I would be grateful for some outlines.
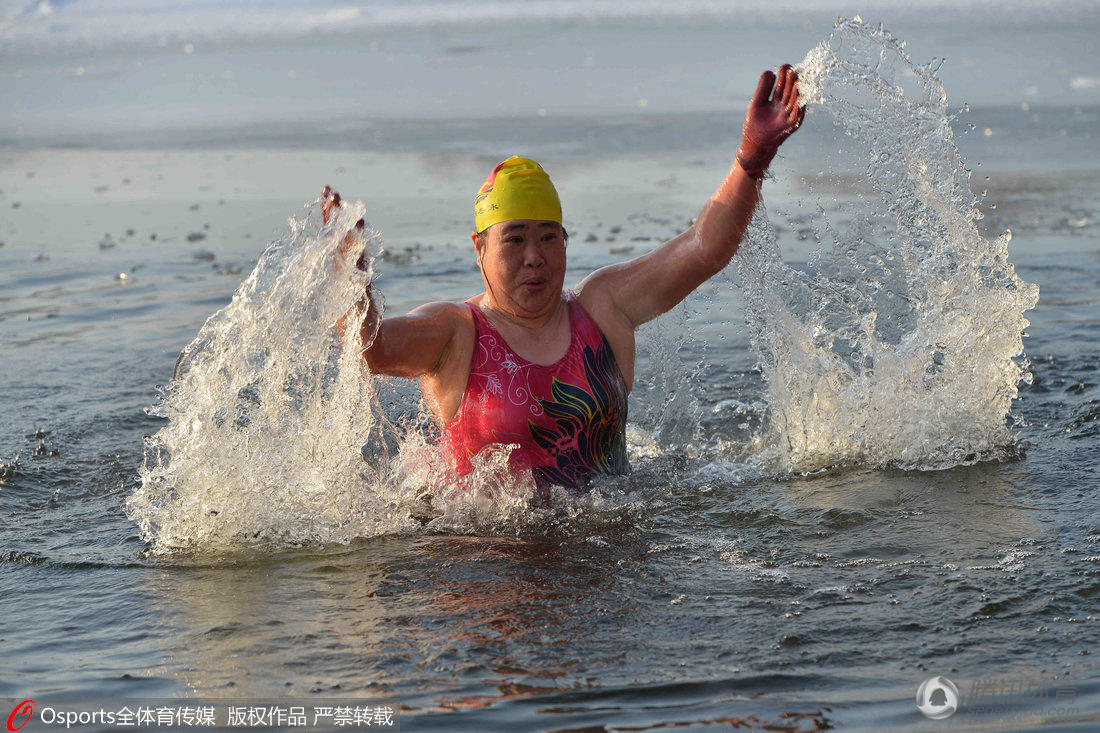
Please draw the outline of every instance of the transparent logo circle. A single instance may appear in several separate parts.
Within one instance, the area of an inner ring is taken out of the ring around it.
[[[916,696],[916,703],[919,710],[928,718],[938,720],[948,718],[958,709],[959,692],[955,684],[941,675],[924,680],[919,687]]]

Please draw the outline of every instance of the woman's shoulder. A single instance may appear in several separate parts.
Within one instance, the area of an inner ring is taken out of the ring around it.
[[[578,306],[584,317],[593,322],[601,331],[609,336],[625,329],[632,333],[633,330],[620,314],[606,290],[587,280],[575,289],[568,291],[574,299],[574,303]]]

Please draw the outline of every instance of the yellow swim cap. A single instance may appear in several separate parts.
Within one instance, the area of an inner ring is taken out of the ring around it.
[[[562,224],[561,204],[558,195],[549,177],[539,164],[532,160],[516,156],[512,156],[495,167],[480,188],[475,198],[475,228],[479,233],[496,223],[519,219],[554,221]]]

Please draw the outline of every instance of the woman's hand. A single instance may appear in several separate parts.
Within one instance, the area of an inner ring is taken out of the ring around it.
[[[342,340],[349,317],[353,316],[360,324],[360,330],[363,342],[367,347],[372,343],[378,328],[378,311],[372,296],[372,280],[365,283],[363,296],[353,305],[351,310],[338,319],[335,325],[337,337]],[[359,219],[351,230],[347,232],[334,254],[333,268],[338,268],[350,249],[358,244],[362,249],[356,264],[357,268],[363,271],[367,270],[366,251],[362,237],[365,224],[364,219]],[[322,221],[325,226],[332,220],[333,210],[342,206],[342,200],[339,194],[326,185],[322,192]]]
[[[797,87],[798,75],[788,63],[779,68],[778,77],[770,71],[763,72],[745,118],[742,140],[736,158],[742,169],[754,179],[761,180],[781,144],[801,125],[805,112],[805,107],[801,105]]]
[[[331,220],[333,210],[342,206],[342,200],[339,194],[326,184],[322,192],[322,221],[325,226]],[[350,248],[355,245],[357,241],[361,240],[361,236],[365,227],[364,219],[359,219],[352,230],[348,231],[337,249],[338,256],[345,257]],[[364,247],[357,260],[356,265],[358,269],[366,271],[366,251]]]

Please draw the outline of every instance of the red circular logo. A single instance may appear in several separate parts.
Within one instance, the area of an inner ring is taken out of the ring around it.
[[[24,727],[31,718],[33,713],[34,701],[30,699],[27,699],[18,704],[12,711],[7,720],[7,731],[18,731]],[[18,713],[27,715],[18,726],[14,726],[14,721]]]

